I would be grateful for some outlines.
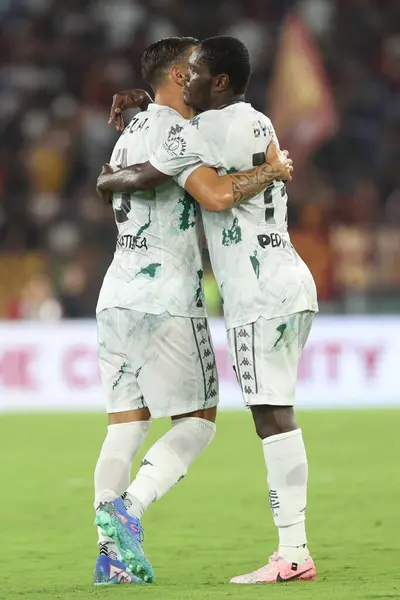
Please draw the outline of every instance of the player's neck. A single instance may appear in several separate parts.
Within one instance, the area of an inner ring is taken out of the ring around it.
[[[194,109],[184,104],[182,94],[178,95],[175,90],[172,92],[169,90],[163,89],[159,89],[155,94],[155,103],[163,106],[167,106],[181,114],[183,118],[187,119],[191,119],[195,114]]]
[[[222,94],[213,100],[211,107],[210,105],[208,109],[221,109],[225,107],[236,103],[245,101],[245,97],[243,94],[239,95],[224,95]]]

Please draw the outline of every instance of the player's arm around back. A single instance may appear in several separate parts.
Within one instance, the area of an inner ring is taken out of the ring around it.
[[[249,200],[266,189],[273,180],[291,181],[292,163],[285,152],[280,152],[277,148],[275,142],[271,142],[267,154],[267,162],[255,168],[220,177],[214,169],[204,166],[199,166],[187,177],[184,187],[193,198],[208,210],[218,212],[231,208]],[[140,190],[153,189],[164,182],[169,176],[155,168],[149,161],[112,172],[110,168],[103,168],[97,182],[97,189],[99,196],[103,198],[103,192],[132,192]]]
[[[292,162],[286,151],[281,152],[274,141],[270,142],[268,149],[266,162],[255,168],[220,177],[214,169],[204,166],[200,166],[189,175],[184,184],[185,190],[209,211],[218,212],[231,208],[249,200],[263,191],[275,180],[290,181],[293,169]]]
[[[97,180],[97,191],[122,192],[133,192],[141,190],[153,189],[166,181],[169,177],[155,168],[148,162],[133,165],[114,171],[109,168],[109,165],[105,165]]]

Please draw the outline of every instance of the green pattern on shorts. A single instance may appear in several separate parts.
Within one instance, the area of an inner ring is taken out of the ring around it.
[[[146,275],[152,278],[156,277],[157,270],[161,265],[161,263],[152,263],[142,268],[136,275],[136,277],[140,275]]]
[[[125,370],[128,366],[128,364],[124,362],[121,366],[118,372],[119,374],[117,378],[113,383],[112,387],[113,391],[118,386],[120,382],[122,377],[126,371]]]

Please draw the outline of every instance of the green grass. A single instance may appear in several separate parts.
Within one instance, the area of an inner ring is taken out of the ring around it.
[[[213,444],[192,468],[187,478],[159,502],[150,508],[144,519],[146,551],[155,569],[157,581],[154,585],[95,588],[90,584],[96,553],[96,543],[92,504],[92,473],[105,429],[105,417],[98,415],[12,415],[0,417],[1,485],[1,529],[0,598],[10,600],[25,598],[33,600],[89,598],[137,598],[162,600],[239,598],[243,600],[293,598],[300,600],[326,599],[330,600],[400,598],[400,583],[398,574],[400,486],[399,466],[400,444],[399,428],[400,411],[303,412],[299,417],[308,447],[310,474],[308,517],[309,544],[318,569],[318,581],[274,586],[234,586],[227,583],[230,577],[261,566],[276,547],[276,538],[269,509],[265,473],[260,443],[255,436],[248,412],[222,413],[218,421],[218,434]],[[155,423],[146,445],[163,431],[169,423]]]

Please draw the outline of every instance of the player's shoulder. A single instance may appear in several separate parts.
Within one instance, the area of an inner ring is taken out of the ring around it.
[[[244,103],[244,102],[237,105],[238,109],[238,117],[241,116],[243,117],[246,116],[250,119],[256,120],[257,119],[266,124],[272,125],[270,118],[264,113],[260,111],[255,108],[249,103]]]
[[[226,128],[242,120],[261,120],[266,124],[270,125],[271,121],[267,116],[254,108],[250,103],[242,102],[237,102],[221,108],[206,111],[197,115],[188,123],[187,127],[192,127],[199,130],[219,131],[221,127]]]
[[[180,122],[181,121],[186,122],[179,113],[167,106],[163,106],[156,104],[150,104],[147,110],[135,114],[125,129],[123,133],[131,133],[139,130],[148,129],[155,130],[162,129],[166,130],[171,124]]]
[[[275,138],[276,136],[273,125],[269,117],[262,112],[256,109],[250,103],[242,103],[239,109],[240,113],[238,115],[238,121],[249,126],[249,131],[252,128],[255,138],[258,138],[262,132],[267,138]]]
[[[153,151],[164,139],[166,135],[169,135],[171,128],[177,130],[182,129],[187,121],[176,111],[167,106],[163,106],[154,104],[149,106],[148,110],[146,112],[149,116],[149,130],[148,145],[150,150]]]
[[[213,129],[217,123],[219,124],[231,121],[231,115],[223,110],[217,109],[212,109],[198,114],[194,117],[188,122],[187,127],[199,131],[205,129]]]
[[[209,146],[215,143],[220,143],[221,139],[226,139],[227,136],[233,122],[231,115],[221,110],[215,109],[217,110],[209,110],[199,114],[192,118],[185,126],[185,130],[182,134],[183,137],[189,140],[193,140],[193,143],[198,143],[201,141]]]
[[[154,122],[158,123],[166,124],[181,123],[185,124],[186,120],[179,113],[173,109],[167,106],[153,104],[148,107],[147,111],[153,118]]]

